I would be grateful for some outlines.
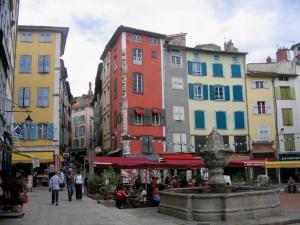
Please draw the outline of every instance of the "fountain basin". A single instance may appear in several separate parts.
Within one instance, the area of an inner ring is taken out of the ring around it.
[[[226,193],[209,193],[209,188],[191,188],[173,189],[165,190],[160,193],[161,197],[159,208],[160,213],[166,214],[171,216],[190,221],[216,222],[219,221],[231,221],[245,219],[254,219],[262,217],[266,217],[280,214],[280,208],[279,189],[274,189],[258,187],[244,187],[232,187]]]

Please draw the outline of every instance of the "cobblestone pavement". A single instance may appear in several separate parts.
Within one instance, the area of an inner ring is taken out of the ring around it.
[[[29,192],[30,203],[24,205],[24,210],[25,214],[23,218],[0,218],[0,225],[126,225],[205,225],[254,225],[289,224],[300,225],[300,194],[281,194],[280,196],[282,208],[282,214],[276,217],[266,218],[258,220],[253,220],[229,222],[211,223],[191,222],[178,219],[159,213],[157,208],[146,208],[126,209],[120,210],[115,208],[113,204],[107,205],[100,204],[93,200],[84,196],[81,201],[74,200],[71,202],[67,201],[67,191],[60,191],[60,201],[58,206],[52,205],[50,203],[51,196],[46,187],[37,187],[33,192]]]

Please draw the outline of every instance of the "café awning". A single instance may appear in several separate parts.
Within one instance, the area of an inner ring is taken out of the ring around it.
[[[12,164],[21,163],[32,163],[32,158],[36,158],[40,160],[38,161],[41,163],[52,163],[54,159],[53,156],[54,153],[51,151],[45,151],[41,152],[28,152],[12,153]],[[60,156],[60,160],[61,162],[64,160],[62,156]]]
[[[229,161],[229,167],[264,167],[264,165],[266,161],[264,160],[235,160],[233,159]]]
[[[276,161],[270,162],[266,161],[265,164],[265,168],[300,168],[300,161]]]

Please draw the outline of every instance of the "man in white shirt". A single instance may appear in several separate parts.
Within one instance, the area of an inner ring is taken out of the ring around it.
[[[55,204],[58,205],[59,194],[60,186],[60,182],[59,171],[56,171],[56,174],[51,177],[49,183],[49,191],[52,191],[52,200],[51,204],[57,203]]]
[[[79,170],[78,170],[76,175],[74,176],[75,188],[76,196],[76,200],[81,200],[82,198],[82,192],[83,178]]]

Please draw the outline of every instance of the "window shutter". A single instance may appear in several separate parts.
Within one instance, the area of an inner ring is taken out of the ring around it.
[[[30,73],[31,71],[31,56],[26,56],[26,72]]]
[[[183,152],[187,152],[187,142],[186,133],[181,133],[181,141],[182,147],[181,147]]]
[[[269,89],[270,87],[270,85],[268,81],[264,81],[263,84],[263,86],[265,89]]]
[[[23,97],[23,88],[19,88],[18,99],[18,103],[19,107],[23,107],[24,106]]]
[[[165,114],[165,110],[163,110],[165,109],[161,110],[161,125],[166,125],[166,119]]]
[[[296,99],[295,94],[295,88],[294,87],[290,87],[290,96],[292,100],[295,100]]]
[[[230,91],[229,86],[225,86],[224,88],[225,92],[225,99],[226,101],[230,101]]]
[[[233,100],[236,101],[243,101],[243,97],[242,86],[238,85],[234,85],[233,88]]]
[[[50,89],[46,88],[44,90],[44,106],[47,107],[49,106],[49,90]]]
[[[178,106],[173,106],[173,119],[176,120],[180,120],[180,116],[179,113],[180,115],[179,108]]]
[[[26,60],[25,56],[20,56],[20,72],[26,72]]]
[[[232,64],[231,67],[232,77],[241,77],[241,69],[239,64]]]
[[[252,82],[252,89],[256,89],[256,81],[252,81],[251,84]]]
[[[280,100],[281,98],[281,94],[280,87],[276,87],[275,89],[276,99]]]
[[[256,116],[258,113],[258,105],[256,100],[253,104],[253,112]]]
[[[137,93],[137,74],[133,74],[133,93]]]
[[[190,61],[188,61],[188,73],[189,75],[193,75],[193,63]]]
[[[245,128],[244,113],[245,112],[234,112],[235,127],[236,129],[240,129]]]
[[[205,116],[204,111],[195,111],[194,115],[195,117],[195,128],[205,128]]]
[[[38,137],[38,128],[37,124],[33,123],[31,124],[30,135],[30,139],[32,140],[36,140]]]
[[[259,127],[259,135],[260,141],[268,141],[269,139],[269,130],[268,125],[264,124],[261,124]]]
[[[38,68],[38,72],[41,72],[39,73],[44,72],[43,69],[44,61],[43,56],[39,56],[38,62],[39,64]]]
[[[268,115],[272,113],[272,102],[271,101],[267,101],[265,102],[266,108],[266,114],[268,114]]]
[[[213,64],[213,76],[219,77],[223,77],[223,65],[221,64]]]
[[[54,134],[54,127],[53,123],[49,123],[47,126],[47,139],[52,140],[53,140]]]
[[[26,126],[28,125],[23,124],[22,128],[23,126],[23,139],[25,140],[29,140],[30,135],[29,131],[31,130]]]
[[[130,125],[134,125],[135,123],[135,117],[134,119],[135,115],[134,108],[133,107],[129,107],[128,110],[128,117],[129,121],[128,121]]]
[[[24,106],[29,107],[30,105],[30,88],[25,88],[24,93]]]
[[[49,73],[50,69],[50,56],[44,56],[44,72]]]
[[[226,113],[224,112],[216,112],[216,121],[217,119],[216,123],[218,124],[216,124],[218,129],[226,129],[227,127],[226,117]]]
[[[147,154],[148,152],[148,136],[141,136],[142,141],[141,139],[142,147],[142,153]]]
[[[144,109],[144,125],[152,125],[152,110],[148,109]]]
[[[194,84],[189,83],[189,97],[190,99],[194,99]]]
[[[210,95],[210,100],[215,100],[215,86],[213,85],[209,85]]]
[[[203,98],[204,100],[208,100],[208,85],[202,85],[203,89]]]
[[[207,75],[207,70],[206,63],[201,63],[202,75],[205,76]]]
[[[184,107],[181,107],[180,105],[179,110],[179,119],[183,121],[185,120],[185,118]]]

